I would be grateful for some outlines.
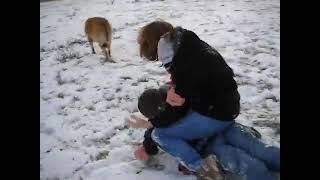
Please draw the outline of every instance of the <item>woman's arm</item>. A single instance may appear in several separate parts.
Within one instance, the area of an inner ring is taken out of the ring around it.
[[[169,89],[167,93],[167,95],[166,102],[172,106],[182,106],[185,102],[185,98],[184,98],[179,95],[175,93],[175,89],[173,87]]]

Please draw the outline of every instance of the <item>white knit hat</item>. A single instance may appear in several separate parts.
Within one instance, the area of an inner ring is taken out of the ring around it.
[[[173,44],[170,42],[169,42],[163,38],[161,38],[158,43],[158,58],[162,63],[162,65],[165,65],[171,62],[172,62],[173,56],[174,58],[174,53]]]

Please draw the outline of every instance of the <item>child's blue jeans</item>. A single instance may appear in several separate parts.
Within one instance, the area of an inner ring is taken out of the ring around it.
[[[268,146],[253,135],[249,133],[245,127],[239,124],[235,123],[223,133],[208,143],[207,153],[216,155],[219,162],[223,169],[230,173],[238,175],[244,177],[248,180],[272,180],[276,179],[272,171],[276,172],[280,172],[280,148],[272,146]]]

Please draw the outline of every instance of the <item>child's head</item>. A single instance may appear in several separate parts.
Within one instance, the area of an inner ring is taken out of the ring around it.
[[[146,117],[150,119],[151,119],[157,116],[160,112],[164,111],[166,104],[166,93],[165,89],[147,89],[141,94],[138,100],[138,108],[141,113]]]

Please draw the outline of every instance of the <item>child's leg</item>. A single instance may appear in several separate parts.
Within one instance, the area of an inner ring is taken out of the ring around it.
[[[199,153],[187,142],[196,139],[208,137],[221,132],[233,123],[233,121],[227,122],[217,120],[198,114],[200,113],[192,112],[188,114],[178,122],[167,128],[155,128],[152,133],[152,139],[165,151],[173,156],[177,158],[192,171],[196,171],[200,169],[201,160]]]
[[[253,157],[257,158],[263,161],[267,166],[270,170],[276,171],[280,171],[280,150],[278,147],[270,146],[267,145],[254,136],[248,132],[246,130],[245,126],[238,124],[233,124],[225,133],[226,142],[233,146],[245,151]]]
[[[250,156],[250,155],[240,149],[234,147],[230,145],[226,144],[225,140],[223,136],[218,136],[214,141],[209,143],[207,150],[209,153],[216,155],[219,162],[223,170],[225,170],[227,174],[237,177],[246,177],[247,180],[272,180],[276,179],[268,169],[263,162]]]

